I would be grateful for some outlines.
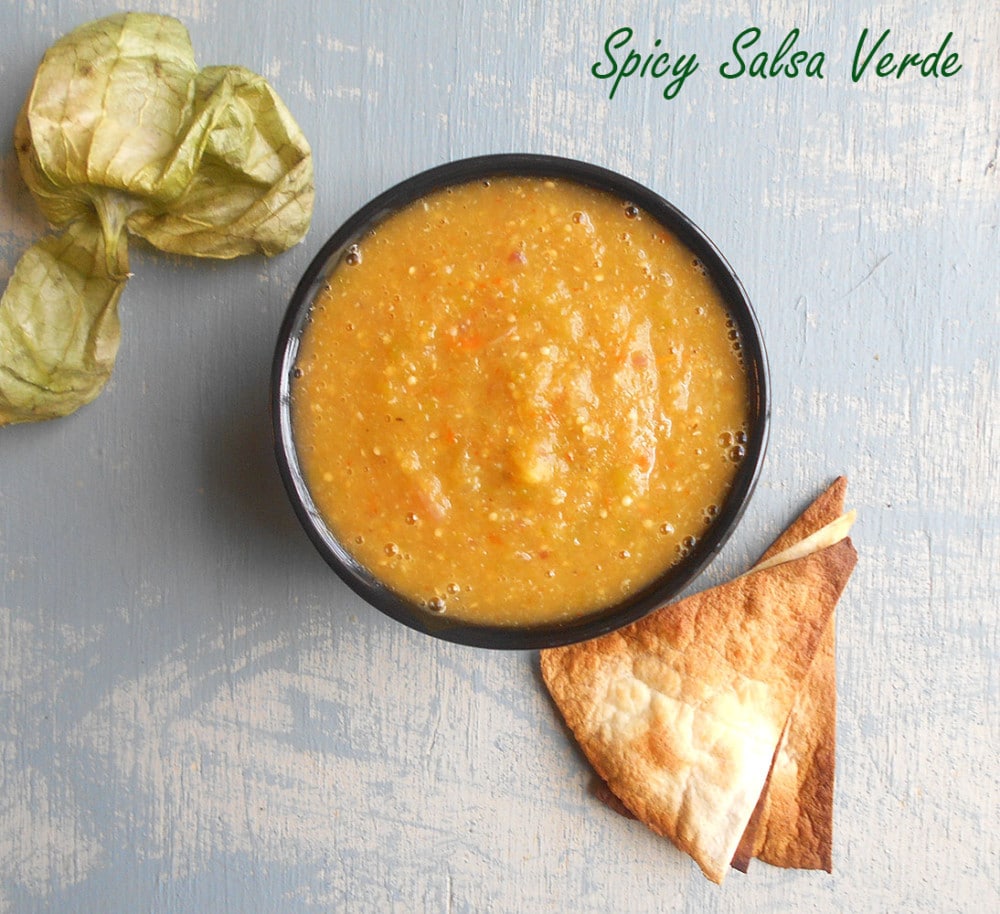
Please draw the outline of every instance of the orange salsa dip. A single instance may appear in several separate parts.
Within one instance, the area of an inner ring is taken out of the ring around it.
[[[435,612],[480,624],[513,626],[557,622],[598,611],[646,585],[683,557],[706,530],[728,493],[744,453],[748,418],[748,388],[738,333],[717,291],[693,253],[643,211],[616,197],[567,180],[503,177],[438,191],[391,215],[347,251],[316,300],[301,341],[292,388],[292,421],[297,453],[309,491],[328,526],[355,558],[395,591]]]

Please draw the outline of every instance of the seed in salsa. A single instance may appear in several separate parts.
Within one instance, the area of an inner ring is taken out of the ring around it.
[[[292,421],[297,454],[311,496],[328,526],[355,558],[395,591],[437,613],[481,624],[518,626],[561,621],[597,612],[649,583],[693,549],[725,501],[744,453],[748,418],[748,389],[739,333],[701,262],[657,221],[629,202],[570,181],[505,176],[436,192],[389,216],[348,250],[314,303],[292,374]]]

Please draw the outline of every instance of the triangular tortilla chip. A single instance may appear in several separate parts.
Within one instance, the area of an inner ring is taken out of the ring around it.
[[[852,544],[846,539],[829,548],[744,577],[669,605],[628,627],[595,640],[541,652],[542,673],[548,689],[591,764],[633,814],[692,856],[710,879],[721,883],[759,798],[785,725],[827,622],[857,559]]]
[[[789,725],[776,755],[768,789],[763,794],[759,824],[754,844],[754,856],[772,865],[789,868],[832,870],[833,800],[835,753],[836,679],[835,665],[834,621],[832,616],[822,637],[814,660],[789,719]]]
[[[799,515],[799,517],[781,533],[761,556],[757,564],[765,561],[795,545],[844,514],[844,508],[847,484],[847,477],[839,476]]]
[[[836,682],[835,659],[835,620],[832,614],[819,644],[815,658],[791,713],[764,790],[734,858],[733,866],[745,872],[752,856],[779,867],[832,870],[833,793],[835,753]],[[760,562],[771,559],[843,516],[847,479],[839,476],[765,552]]]
[[[768,795],[771,777],[774,770],[774,764],[777,753],[777,749],[772,760],[772,764],[760,796],[731,861],[731,866],[744,874],[748,872],[749,865],[754,856],[755,844],[764,811],[764,798]],[[783,743],[787,734],[788,722],[779,741],[779,748]]]

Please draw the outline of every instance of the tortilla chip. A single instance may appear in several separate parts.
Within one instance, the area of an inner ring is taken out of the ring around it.
[[[835,755],[836,677],[835,667],[834,621],[831,617],[810,670],[789,719],[789,725],[776,755],[768,789],[762,793],[759,823],[754,842],[754,856],[772,865],[789,868],[832,870],[833,798]]]
[[[745,874],[748,872],[750,862],[754,857],[756,839],[764,812],[764,806],[763,799],[768,793],[770,782],[774,769],[774,757],[772,757],[772,764],[767,776],[763,789],[731,861],[731,867]],[[788,725],[786,721],[786,726],[779,743],[779,748],[784,740]]]
[[[856,510],[851,510],[827,524],[794,545],[758,562],[747,574],[753,573],[818,551],[841,540],[847,536],[856,519]]]
[[[760,796],[787,721],[833,609],[857,559],[853,545],[846,539],[826,549],[736,580],[669,605],[626,628],[591,641],[541,652],[542,677],[567,723],[595,770],[634,815],[694,858],[708,878],[721,883]]]
[[[840,476],[831,483],[768,548],[760,558],[758,563],[769,559],[798,543],[844,514],[844,508],[847,484],[847,477]]]
[[[605,781],[595,774],[590,785],[589,789],[593,796],[614,812],[626,818],[635,819],[635,815],[631,812],[611,790],[608,786]]]
[[[778,867],[832,870],[833,794],[835,758],[836,680],[835,657],[835,618],[831,615],[775,756],[773,768],[754,814],[733,860],[733,866],[745,873],[751,855]],[[790,548],[843,515],[847,479],[839,476],[766,551],[760,561],[765,561]]]

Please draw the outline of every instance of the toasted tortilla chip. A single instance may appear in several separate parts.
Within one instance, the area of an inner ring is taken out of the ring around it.
[[[832,870],[833,794],[835,759],[836,680],[835,657],[835,619],[831,614],[811,667],[792,711],[765,788],[733,861],[733,866],[745,872],[751,855],[778,867]],[[839,476],[769,548],[760,559],[762,563],[779,555],[843,516],[847,479]]]
[[[590,791],[594,797],[614,812],[626,818],[635,819],[635,815],[631,812],[611,790],[608,786],[605,781],[595,774],[590,785]]]
[[[800,516],[779,535],[758,560],[759,564],[790,548],[843,515],[847,484],[847,477],[839,476],[799,515]]]
[[[767,796],[771,779],[774,769],[774,758],[772,758],[772,764],[760,796],[731,861],[731,866],[743,873],[747,873],[755,851],[755,844],[765,807],[762,799]],[[779,749],[787,733],[788,723],[779,742]]]
[[[588,642],[541,652],[542,677],[567,723],[597,773],[635,816],[692,856],[709,879],[721,883],[760,796],[785,725],[837,600],[857,560],[852,544],[847,538],[828,548],[736,580],[672,604],[619,631]]]
[[[754,841],[754,856],[772,865],[789,868],[832,870],[833,798],[835,751],[836,688],[834,622],[831,617],[790,717],[788,727],[777,752],[767,790],[762,793],[758,828]]]
[[[835,543],[847,536],[856,519],[856,511],[852,510],[841,515],[794,545],[758,562],[747,574],[753,573],[810,554]]]

